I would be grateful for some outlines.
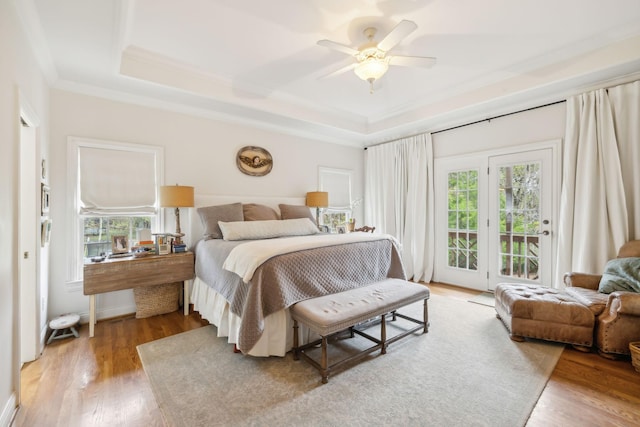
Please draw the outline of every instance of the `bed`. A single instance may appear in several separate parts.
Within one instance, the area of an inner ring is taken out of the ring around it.
[[[292,324],[288,308],[297,301],[359,287],[388,277],[405,279],[405,275],[396,242],[391,236],[370,233],[326,234],[318,233],[311,219],[290,217],[307,215],[312,218],[310,209],[303,207],[305,199],[256,197],[242,199],[242,214],[238,215],[238,198],[227,196],[196,196],[196,205],[203,209],[192,209],[190,229],[191,247],[196,257],[196,277],[192,286],[191,302],[202,317],[216,326],[220,337],[225,337],[245,354],[256,356],[284,356],[293,346]],[[301,330],[300,337],[303,343],[314,338],[308,330]],[[233,205],[233,213],[220,214],[220,209]],[[212,222],[217,222],[221,229],[212,232]],[[278,220],[269,217],[268,208],[278,216]],[[204,214],[209,208],[216,212],[212,215]],[[243,222],[240,217],[250,219]]]

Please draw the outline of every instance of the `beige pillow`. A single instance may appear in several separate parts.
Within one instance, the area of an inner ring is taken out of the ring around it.
[[[281,219],[285,220],[287,219],[308,218],[312,220],[315,225],[316,220],[309,207],[302,205],[295,205],[279,204],[280,211],[281,215]]]
[[[297,236],[305,236],[319,233],[315,223],[305,218],[297,218],[299,219],[279,220],[226,222],[220,221],[219,225],[222,232],[224,240],[232,241],[239,240],[249,240],[268,239],[280,237]]]
[[[197,211],[201,219],[204,229],[204,240],[215,239],[222,239],[222,234],[217,221],[223,221],[227,222],[232,221],[243,221],[243,211],[241,203],[232,203],[234,204],[221,205],[198,208]]]
[[[252,221],[275,220],[280,220],[278,213],[273,209],[265,205],[249,203],[249,204],[242,204],[244,219],[244,221]]]

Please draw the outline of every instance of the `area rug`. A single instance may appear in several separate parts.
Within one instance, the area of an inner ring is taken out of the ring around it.
[[[384,356],[377,352],[359,363],[332,375],[327,384],[322,384],[317,370],[304,361],[294,361],[290,353],[285,357],[256,358],[233,353],[233,346],[216,336],[216,327],[208,326],[138,346],[138,351],[167,426],[372,426],[391,425],[414,426],[520,426],[525,424],[563,350],[563,345],[540,342],[513,342],[493,311],[484,306],[433,294],[429,300],[430,328],[428,333],[407,337],[391,345]],[[340,340],[333,347],[342,351],[356,342],[358,338]],[[419,317],[421,304],[414,304],[403,311]]]
[[[484,292],[482,293],[477,295],[469,299],[468,301],[474,303],[491,307],[495,307],[495,298],[493,293],[488,292]]]

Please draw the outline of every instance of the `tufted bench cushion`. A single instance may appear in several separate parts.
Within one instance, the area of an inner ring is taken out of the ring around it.
[[[495,293],[495,308],[498,316],[503,322],[510,333],[511,338],[517,341],[522,341],[524,337],[567,343],[584,350],[591,347],[593,342],[595,319],[594,313],[586,306],[580,303],[572,296],[558,290],[535,285],[502,283],[496,286]]]
[[[427,301],[431,293],[427,286],[398,279],[389,278],[366,286],[302,301],[290,307],[290,313],[294,323],[294,360],[302,356],[320,371],[323,383],[327,382],[330,371],[345,363],[355,361],[378,349],[384,354],[389,344],[414,332],[422,330],[425,334],[428,330],[428,314]],[[353,337],[354,332],[377,344],[352,356],[330,365],[328,361],[328,337],[339,332],[348,329]],[[386,337],[386,316],[390,312],[393,320],[399,317],[418,325],[390,338]],[[298,323],[302,323],[322,337],[321,339],[302,346],[298,346]],[[369,335],[354,326],[380,315],[380,340]],[[423,319],[419,320],[400,314],[396,310],[418,301],[423,301]],[[314,347],[320,344],[322,351],[320,364],[306,354],[306,350]]]

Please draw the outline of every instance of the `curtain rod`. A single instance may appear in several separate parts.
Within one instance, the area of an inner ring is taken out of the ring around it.
[[[432,132],[431,133],[432,135],[453,130],[464,127],[484,122],[489,122],[492,120],[508,116],[525,112],[554,105],[566,102],[566,100],[561,100],[549,103],[516,111],[495,116],[483,119],[478,120],[464,124],[458,125],[448,128]],[[387,141],[371,145],[364,148],[365,151],[367,148],[388,143],[393,142],[398,140],[394,140],[390,141]],[[398,139],[408,138],[426,133],[426,131],[415,134],[406,136]]]

